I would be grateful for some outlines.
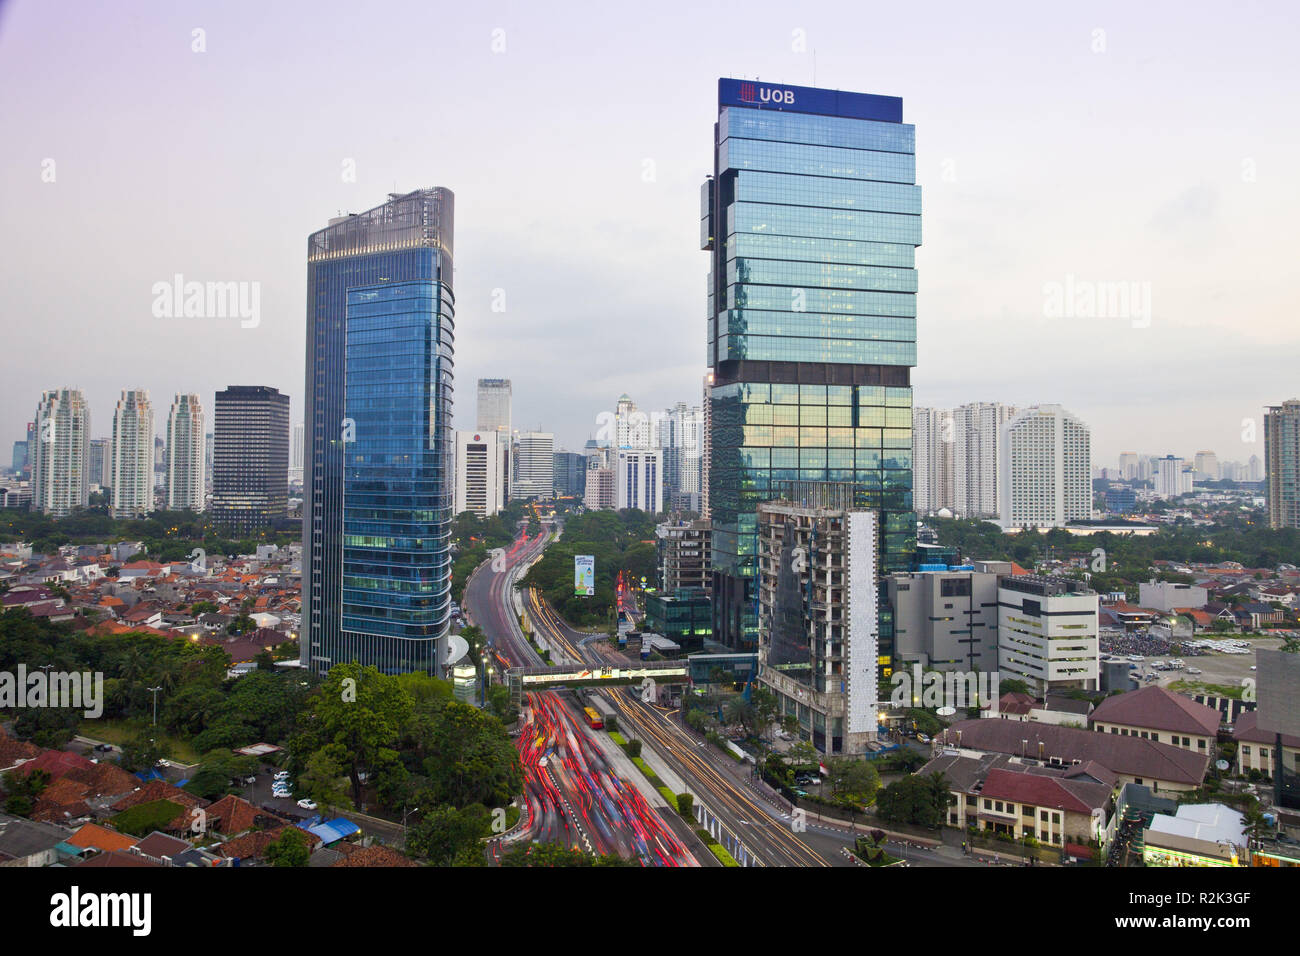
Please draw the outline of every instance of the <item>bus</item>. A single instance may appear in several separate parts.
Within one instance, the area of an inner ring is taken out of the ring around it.
[[[586,720],[589,726],[593,729],[603,729],[603,721],[600,713],[588,706],[583,709]]]

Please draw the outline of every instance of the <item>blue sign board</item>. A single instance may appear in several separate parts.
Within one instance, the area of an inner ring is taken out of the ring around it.
[[[737,106],[902,123],[902,98],[896,97],[829,90],[747,80],[720,78],[719,83],[719,106]]]

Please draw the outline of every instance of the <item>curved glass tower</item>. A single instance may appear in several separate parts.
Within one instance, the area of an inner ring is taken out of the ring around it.
[[[452,191],[440,187],[390,195],[388,202],[367,212],[338,218],[309,238],[307,323],[302,662],[323,675],[335,663],[354,661],[391,673],[421,671],[440,676],[449,621],[451,563],[447,547],[452,507],[452,421],[454,341],[453,248],[454,199]]]
[[[757,635],[757,504],[774,498],[788,481],[847,483],[854,491],[852,507],[878,511],[880,573],[909,569],[915,549],[915,519],[912,506],[912,397],[910,370],[916,363],[916,248],[921,242],[921,195],[915,181],[914,126],[902,123],[902,100],[892,97],[720,78],[714,173],[702,190],[701,247],[711,252],[707,313],[707,363],[711,367],[708,505],[712,522],[714,632],[731,647],[753,649]],[[882,672],[892,651],[892,618],[883,604],[880,623]]]

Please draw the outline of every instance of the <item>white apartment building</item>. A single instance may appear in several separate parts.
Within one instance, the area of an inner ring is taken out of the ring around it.
[[[56,516],[64,516],[88,504],[90,479],[89,470],[90,412],[83,394],[79,389],[64,388],[43,392],[35,417],[28,454],[32,467],[32,509]]]
[[[554,492],[554,433],[526,432],[519,434],[515,459],[516,476],[511,483],[511,496],[517,498],[551,497]]]
[[[953,494],[951,507],[960,516],[966,518],[994,518],[999,516],[1001,471],[999,460],[1001,453],[1000,435],[1002,427],[1017,414],[1016,407],[1001,403],[978,402],[960,406],[952,411],[953,450],[952,455]]]
[[[1090,432],[1082,421],[1059,405],[1041,405],[1026,409],[1003,426],[1000,445],[999,514],[1002,526],[1008,528],[1039,528],[1064,527],[1069,521],[1086,520],[1092,516]]]
[[[1184,459],[1171,455],[1155,460],[1154,491],[1157,498],[1175,498],[1181,495],[1191,493],[1194,488],[1193,472]]]
[[[206,448],[203,413],[198,394],[176,394],[168,414],[165,449],[166,499],[168,510],[187,510],[201,513],[205,508],[206,473]],[[301,424],[298,428],[297,440],[301,443]]]
[[[945,508],[954,509],[953,496],[953,466],[954,432],[952,411],[933,408],[915,407],[913,411],[913,488],[914,506],[918,515],[930,514]]]
[[[655,514],[663,511],[663,452],[659,449],[618,448],[615,469],[616,509],[632,508]]]
[[[1056,689],[1096,690],[1099,673],[1099,595],[1082,584],[1068,579],[1019,575],[1000,578],[998,589],[998,670],[1002,678],[1017,678],[1025,681],[1037,697]]]
[[[499,435],[496,431],[456,431],[455,457],[454,514],[470,511],[482,518],[498,514],[502,498],[502,480]]]
[[[116,518],[150,514],[154,509],[154,469],[155,441],[153,408],[147,389],[124,389],[115,408],[113,428],[112,487],[111,515]]]

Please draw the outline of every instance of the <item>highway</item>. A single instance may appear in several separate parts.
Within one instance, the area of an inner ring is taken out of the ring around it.
[[[569,709],[555,691],[527,695],[517,743],[525,777],[526,812],[523,826],[505,842],[507,848],[516,841],[552,842],[598,854],[614,853],[650,866],[694,865],[695,861],[657,812],[650,808],[638,790],[613,772],[587,726]],[[551,534],[549,528],[532,539],[522,535],[510,549],[481,564],[467,582],[463,602],[472,622],[482,629],[498,666],[541,666],[544,662],[524,637],[513,609],[513,582],[543,550]],[[499,857],[502,847],[494,843],[494,855]]]
[[[744,845],[754,859],[766,866],[813,866],[850,865],[838,849],[850,841],[847,833],[837,837],[832,831],[796,833],[790,818],[730,769],[720,769],[712,763],[713,754],[705,749],[659,707],[641,700],[638,688],[626,688],[602,692],[617,715],[620,726],[658,753],[697,796]],[[531,589],[525,599],[532,623],[543,635],[545,642],[575,662],[598,663],[628,660],[603,642],[588,642],[589,635],[574,630]],[[624,606],[625,597],[620,593],[620,607]]]

